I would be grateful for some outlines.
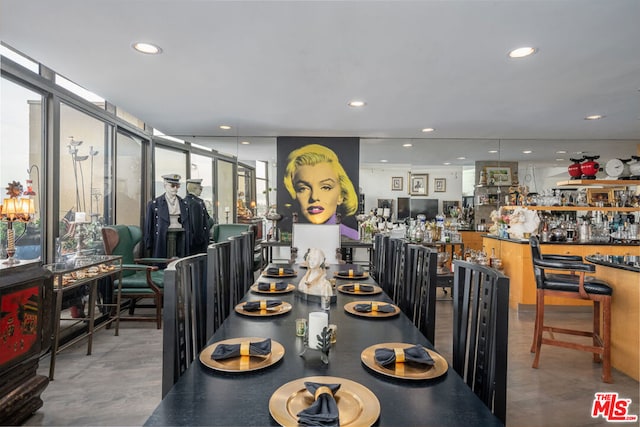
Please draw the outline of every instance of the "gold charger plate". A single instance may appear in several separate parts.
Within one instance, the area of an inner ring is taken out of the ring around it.
[[[377,294],[382,293],[382,289],[379,286],[375,285],[366,284],[366,286],[371,286],[373,289],[373,291],[367,292],[359,290],[360,291],[350,291],[343,288],[349,285],[354,285],[351,283],[346,283],[348,284],[344,284],[337,286],[337,290],[340,292],[347,294],[356,295],[373,295]]]
[[[329,383],[333,384],[338,383],[342,385],[335,395],[335,398],[339,413],[339,426],[370,426],[378,419],[380,412],[380,403],[376,396],[369,389],[358,383],[348,379],[328,376],[315,376],[297,379],[285,384],[276,390],[269,400],[269,408],[271,416],[282,426],[298,426],[297,413],[313,404],[313,396],[305,389],[304,382],[310,382]]]
[[[278,291],[277,290],[273,291],[269,290],[261,290],[258,288],[258,284],[257,283],[253,285],[252,285],[250,289],[254,292],[262,294],[276,294],[287,293],[292,291],[295,290],[296,286],[295,285],[290,283],[288,284],[286,289]]]
[[[291,304],[283,301],[281,305],[268,309],[263,309],[255,311],[247,311],[243,309],[244,303],[240,303],[235,306],[235,311],[240,314],[250,316],[260,317],[280,315],[290,311],[292,308]]]
[[[241,337],[220,341],[212,344],[204,348],[201,352],[199,357],[203,365],[215,370],[227,372],[245,372],[263,369],[276,363],[284,356],[285,352],[283,345],[273,339],[271,342],[271,353],[266,356],[243,356],[221,360],[213,360],[211,356],[218,345],[223,344],[239,344],[245,341],[249,341],[256,342],[265,340],[267,338],[253,337]]]
[[[423,380],[436,378],[446,373],[448,369],[448,363],[439,353],[424,347],[435,363],[433,366],[426,366],[422,367],[418,365],[409,363],[394,364],[387,367],[380,366],[375,360],[375,350],[378,348],[408,348],[414,346],[414,344],[402,343],[382,343],[373,345],[363,350],[361,354],[361,360],[366,366],[374,371],[390,377],[412,380]]]
[[[373,301],[382,304],[388,304],[394,306],[394,311],[389,313],[376,311],[368,312],[360,312],[355,309],[355,305],[360,304],[366,304],[372,301],[355,301],[345,304],[344,309],[349,313],[357,316],[373,318],[385,318],[392,317],[398,315],[400,311],[399,307],[393,304],[379,301]]]
[[[368,272],[363,272],[363,276],[350,276],[347,274],[340,274],[340,272],[334,272],[334,277],[342,279],[359,280],[363,280],[369,278],[369,276]]]

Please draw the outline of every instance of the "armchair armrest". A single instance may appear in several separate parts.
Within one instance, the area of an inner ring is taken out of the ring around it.
[[[151,271],[155,271],[159,269],[157,266],[148,265],[140,264],[123,264],[122,267],[123,270],[127,270],[144,271],[148,270]]]
[[[577,255],[573,255],[551,254],[545,254],[541,256],[545,260],[561,261],[570,262],[577,262],[581,263],[583,260],[582,256]]]
[[[534,259],[533,261],[535,266],[551,269],[564,270],[576,271],[585,272],[595,272],[595,265],[591,264],[585,264],[580,262],[576,262],[553,260],[549,260],[545,259],[541,260]]]
[[[144,264],[163,264],[161,263],[167,264],[176,259],[178,258],[176,257],[172,258],[137,258],[133,260],[137,263]]]

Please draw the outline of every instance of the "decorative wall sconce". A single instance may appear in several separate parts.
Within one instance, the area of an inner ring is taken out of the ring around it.
[[[13,228],[13,223],[17,221],[22,222],[29,222],[35,213],[35,209],[34,200],[27,198],[21,198],[17,197],[22,193],[22,186],[19,182],[13,181],[7,188],[9,197],[4,199],[2,206],[0,208],[0,220],[7,222],[7,251],[8,259],[2,264],[11,265],[18,264],[20,261],[13,258],[15,254],[15,234]]]

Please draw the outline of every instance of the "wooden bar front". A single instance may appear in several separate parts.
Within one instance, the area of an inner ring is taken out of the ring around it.
[[[597,264],[594,276],[605,281],[613,288],[612,305],[612,366],[636,380],[640,379],[640,273]],[[485,236],[482,241],[488,254],[494,249],[497,256],[502,259],[504,272],[510,279],[510,308],[521,309],[530,306],[532,310],[536,301],[536,288],[528,241],[517,241],[489,236]],[[640,256],[640,245],[608,245],[541,243],[542,254],[565,254],[585,256],[596,254]],[[551,297],[546,297],[545,305],[570,306],[591,306],[592,302]]]

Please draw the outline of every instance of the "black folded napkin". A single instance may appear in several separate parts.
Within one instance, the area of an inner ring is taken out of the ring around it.
[[[243,355],[256,356],[268,356],[271,352],[271,339],[269,337],[263,341],[257,342],[250,342],[244,343],[244,349],[242,344],[219,344],[215,349],[211,356],[212,360],[220,360],[238,357]],[[248,354],[243,354],[243,352],[248,351]]]
[[[338,274],[342,276],[355,277],[360,277],[364,276],[364,272],[360,270],[356,269],[343,269],[338,272]]]
[[[334,396],[341,386],[340,384],[326,384],[311,382],[305,382],[305,387],[315,398],[314,403],[310,406],[297,414],[299,425],[310,426],[339,426],[339,411]]]
[[[278,306],[282,304],[282,300],[259,300],[257,301],[250,301],[245,303],[242,307],[244,311],[258,311],[262,309],[271,308]],[[263,305],[264,302],[264,307]]]
[[[292,267],[283,265],[284,266],[275,266],[269,267],[266,269],[266,273],[270,275],[294,274],[294,271]]]
[[[375,311],[387,313],[391,313],[395,311],[394,306],[390,304],[376,303],[362,303],[354,305],[354,310],[361,312],[370,312]],[[376,307],[373,306],[376,305]]]
[[[287,289],[288,284],[284,282],[259,282],[258,285],[258,290],[263,291],[282,291]]]
[[[416,346],[397,350],[403,350],[404,356],[404,362],[415,363],[417,364],[433,366],[435,362],[424,348],[419,345],[414,345]],[[384,366],[396,363],[396,349],[390,348],[377,348],[375,351],[375,361],[380,365]]]
[[[358,291],[363,292],[373,292],[374,288],[373,286],[369,285],[349,284],[345,285],[341,288],[345,291],[352,292]]]

